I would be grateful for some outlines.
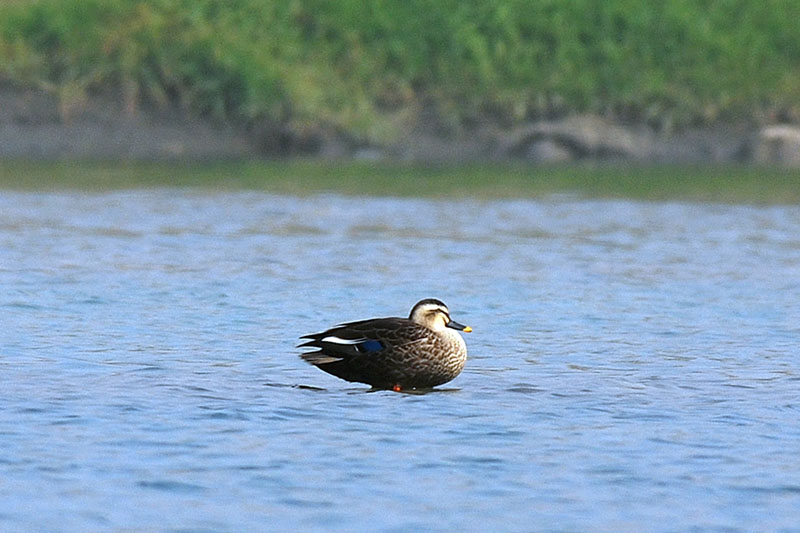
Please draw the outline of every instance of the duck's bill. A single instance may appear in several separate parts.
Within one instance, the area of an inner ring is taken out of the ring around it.
[[[472,331],[472,328],[470,326],[466,326],[456,322],[452,320],[451,320],[445,325],[448,327],[454,329],[463,331],[468,333]]]

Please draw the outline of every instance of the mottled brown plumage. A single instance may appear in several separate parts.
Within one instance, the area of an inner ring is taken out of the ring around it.
[[[466,345],[457,330],[468,332],[472,329],[452,321],[447,308],[440,300],[426,298],[415,305],[408,318],[381,318],[345,323],[325,331],[301,337],[309,340],[299,346],[317,349],[300,355],[303,359],[329,373],[345,380],[366,383],[376,388],[391,388],[396,390],[433,387],[450,381],[460,373],[464,366],[467,354]]]

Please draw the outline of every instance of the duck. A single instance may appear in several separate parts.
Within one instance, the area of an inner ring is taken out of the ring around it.
[[[322,332],[302,336],[300,341],[307,340],[297,347],[312,350],[299,354],[302,359],[322,370],[346,381],[369,384],[375,389],[390,389],[398,392],[411,389],[428,389],[449,382],[459,375],[465,366],[467,355],[466,343],[459,332],[471,333],[472,329],[451,319],[448,307],[439,299],[427,298],[416,303],[412,308],[408,318],[397,317],[377,318],[344,323]]]

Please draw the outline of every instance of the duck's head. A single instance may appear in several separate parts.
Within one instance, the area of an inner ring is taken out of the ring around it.
[[[412,308],[409,319],[416,323],[435,331],[441,331],[448,327],[457,330],[468,332],[472,331],[471,327],[463,325],[451,320],[448,308],[443,302],[437,299],[429,298],[420,301]]]

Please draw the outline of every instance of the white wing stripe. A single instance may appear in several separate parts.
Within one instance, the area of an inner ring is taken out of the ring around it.
[[[361,343],[368,340],[364,338],[354,339],[344,339],[334,336],[328,336],[320,340],[323,342],[327,342],[336,344],[347,345],[353,345]]]

